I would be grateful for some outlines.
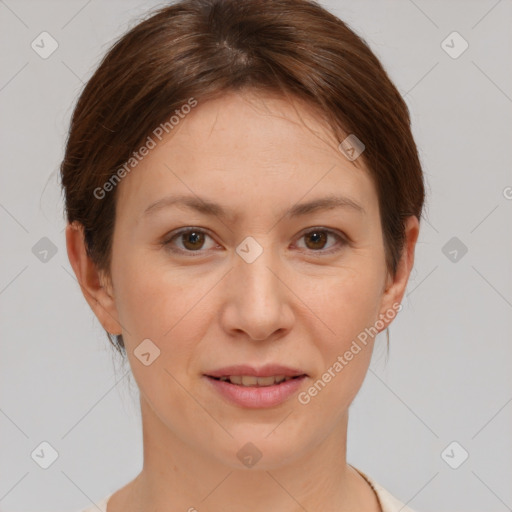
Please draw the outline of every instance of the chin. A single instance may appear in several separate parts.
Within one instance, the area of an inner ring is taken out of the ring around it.
[[[255,471],[260,470],[265,471],[279,469],[298,460],[304,448],[304,439],[295,441],[286,435],[286,430],[282,431],[284,435],[277,434],[276,425],[270,426],[266,425],[259,428],[258,434],[254,428],[250,429],[252,435],[240,432],[236,435],[228,429],[234,437],[228,441],[228,445],[215,452],[214,456],[225,465],[235,470],[250,470]]]

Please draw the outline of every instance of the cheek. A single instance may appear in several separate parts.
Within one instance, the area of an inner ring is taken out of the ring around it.
[[[193,348],[194,340],[200,339],[203,327],[207,322],[208,293],[219,278],[197,273],[192,267],[179,268],[168,265],[163,267],[160,261],[152,261],[147,256],[139,258],[134,256],[118,264],[116,295],[116,305],[121,323],[127,332],[125,337],[126,344],[133,350],[145,338],[152,339],[161,351],[162,360],[173,362],[183,360]],[[214,311],[210,304],[208,311]]]
[[[381,297],[380,283],[382,278],[379,268],[374,264],[356,267],[337,269],[335,275],[318,279],[314,286],[309,285],[307,301],[314,306],[313,310],[326,326],[336,344],[344,345],[366,328],[373,324],[377,318]]]
[[[161,280],[155,278],[148,269],[144,267],[144,271],[132,271],[128,269],[124,275],[119,281],[118,292],[116,303],[121,323],[128,333],[128,337],[133,338],[132,342],[135,343],[139,337],[160,338],[164,331],[170,328],[170,321],[165,313],[166,305],[170,299],[169,295],[176,294],[176,289],[172,287],[165,287]]]
[[[185,374],[192,360],[197,341],[202,335],[201,324],[202,304],[200,298],[206,294],[209,288],[204,280],[197,279],[177,269],[162,269],[134,259],[133,262],[125,262],[119,269],[118,275],[119,283],[118,289],[119,297],[117,301],[120,320],[126,331],[124,339],[133,374],[140,390],[148,402],[152,403],[155,410],[183,410],[190,399],[179,384],[186,381]],[[139,357],[145,345],[152,361],[149,365],[145,365]],[[141,344],[147,338],[151,343]]]
[[[332,279],[322,279],[313,287],[308,288],[308,297],[303,300],[315,305],[312,309],[318,318],[311,320],[324,334],[315,338],[315,343],[322,359],[323,373],[317,377],[322,381],[317,387],[319,396],[318,405],[325,401],[341,413],[352,401],[359,389],[364,379],[371,359],[374,337],[369,334],[378,316],[380,300],[380,271],[378,266],[367,265],[362,268],[340,269]]]

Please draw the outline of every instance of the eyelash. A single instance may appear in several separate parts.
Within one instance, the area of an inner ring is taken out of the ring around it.
[[[193,257],[201,256],[205,251],[201,249],[194,251],[172,247],[172,242],[185,233],[194,232],[204,234],[212,238],[205,229],[191,227],[187,227],[176,232],[169,238],[163,241],[161,245],[163,246],[172,252]],[[318,250],[305,250],[316,255],[328,254],[329,255],[339,251],[346,245],[349,243],[347,238],[330,229],[324,228],[319,226],[311,228],[300,236],[298,240],[299,240],[312,233],[317,232],[323,232],[334,236],[338,241],[338,247],[332,248],[326,250],[322,249]]]

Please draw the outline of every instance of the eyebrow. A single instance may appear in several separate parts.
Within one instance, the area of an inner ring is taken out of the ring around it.
[[[184,206],[206,215],[216,216],[220,218],[235,218],[235,214],[232,210],[226,209],[219,204],[207,199],[186,195],[175,195],[162,198],[149,205],[143,212],[142,217],[145,217],[162,209],[173,206]],[[328,196],[316,199],[304,203],[296,204],[286,211],[283,216],[290,218],[307,215],[316,211],[340,208],[350,208],[360,213],[367,214],[362,206],[349,197],[329,195]]]

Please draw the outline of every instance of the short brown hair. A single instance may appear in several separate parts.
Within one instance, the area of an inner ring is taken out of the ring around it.
[[[99,270],[110,274],[112,241],[115,218],[116,188],[100,201],[94,192],[113,176],[154,129],[168,119],[170,114],[193,97],[200,101],[217,97],[228,91],[238,91],[247,86],[263,92],[293,95],[316,107],[341,142],[348,134],[355,134],[366,146],[361,156],[377,188],[388,271],[395,275],[405,240],[405,219],[412,214],[420,220],[425,195],[422,169],[411,130],[408,107],[367,43],[338,18],[312,0],[182,0],[152,12],[115,42],[83,89],[73,113],[64,155],[60,170],[68,223],[78,221],[83,227],[87,252]],[[110,342],[122,353],[125,349],[122,336],[118,334],[115,344],[108,334]]]

